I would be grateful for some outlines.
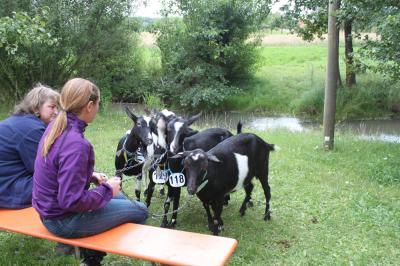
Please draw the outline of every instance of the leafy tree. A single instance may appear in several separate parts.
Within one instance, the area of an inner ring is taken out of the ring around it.
[[[35,76],[43,74],[44,70],[42,67],[44,62],[38,55],[42,51],[51,49],[56,46],[58,41],[46,28],[46,23],[48,14],[47,9],[42,9],[40,13],[32,17],[25,12],[14,12],[12,17],[5,16],[0,18],[0,85],[3,91],[2,96],[3,100],[11,98],[20,98],[25,92],[28,86],[37,81]]]
[[[123,97],[129,96],[129,100],[142,99],[144,92],[147,88],[143,83],[147,82],[148,78],[141,70],[142,58],[138,48],[138,33],[139,25],[136,20],[128,18],[132,7],[138,1],[124,0],[103,0],[93,1],[77,0],[73,1],[65,0],[56,1],[50,0],[18,0],[14,1],[4,0],[3,5],[8,8],[3,10],[3,16],[14,10],[25,10],[27,15],[34,18],[44,10],[48,11],[45,24],[41,25],[42,31],[58,41],[49,45],[37,42],[27,43],[27,51],[31,51],[29,59],[29,64],[25,64],[25,69],[18,72],[19,87],[27,90],[34,83],[39,81],[58,88],[68,79],[75,76],[81,76],[91,79],[101,87],[103,98],[110,100],[114,97],[119,101]],[[8,31],[17,34],[18,30],[10,26]],[[0,47],[0,53],[5,53],[4,49]],[[14,70],[11,66],[6,71]],[[4,74],[2,69],[0,76]]]
[[[158,24],[154,29],[158,35],[157,43],[161,51],[164,76],[159,90],[168,101],[171,97],[180,98],[180,105],[185,107],[210,108],[218,105],[228,96],[238,91],[235,84],[248,78],[254,68],[256,61],[255,44],[247,41],[252,33],[256,32],[269,12],[269,0],[246,1],[242,0],[195,1],[189,0],[181,0],[177,1],[166,1],[166,15],[177,14],[182,18],[167,18]]]
[[[369,60],[364,61],[367,67],[392,75],[398,72],[400,58],[395,54],[398,54],[398,41],[400,41],[398,33],[400,7],[400,2],[396,0],[342,0],[340,10],[337,15],[340,22],[344,30],[345,51],[346,65],[346,84],[350,87],[356,83],[355,71],[357,67],[354,64],[353,37],[360,38],[360,32],[364,30],[376,29],[381,38],[377,40],[367,40],[366,44],[361,47],[361,54],[365,58],[378,60],[378,66]],[[283,8],[286,16],[298,22],[302,22],[301,27],[299,23],[295,29],[305,40],[311,40],[316,36],[320,38],[327,32],[327,13],[328,1],[322,0],[289,0],[287,5]]]
[[[364,16],[371,19],[371,24],[377,31],[379,38],[377,39],[366,39],[361,50],[362,61],[366,67],[375,71],[380,72],[396,80],[397,80],[400,75],[400,34],[399,30],[400,26],[400,1],[392,0],[382,0],[376,1],[368,0],[364,0],[365,3]]]

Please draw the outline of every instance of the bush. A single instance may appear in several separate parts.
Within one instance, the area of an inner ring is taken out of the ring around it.
[[[158,35],[157,43],[161,51],[163,71],[164,75],[158,90],[166,103],[173,103],[185,108],[210,109],[220,105],[229,96],[238,92],[237,84],[242,81],[248,80],[251,76],[257,61],[255,44],[247,41],[251,34],[257,30],[260,19],[267,15],[264,8],[270,1],[257,0],[253,2],[224,0],[212,1],[184,1],[171,2],[182,18],[165,19],[156,24],[153,29]]]

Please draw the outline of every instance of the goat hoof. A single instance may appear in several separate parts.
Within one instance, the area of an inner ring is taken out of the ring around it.
[[[168,228],[168,223],[165,221],[163,221],[160,226],[160,227],[164,228]]]
[[[176,227],[176,222],[172,222],[168,224],[168,228],[175,229]]]
[[[268,212],[264,215],[264,220],[266,221],[271,219],[271,214],[272,213]]]
[[[239,211],[240,215],[243,216],[245,215],[245,211],[246,209],[245,208],[241,208]]]
[[[213,235],[218,236],[221,231],[219,227],[220,226],[214,226],[213,231],[212,229]]]
[[[223,205],[226,206],[229,204],[230,196],[231,195],[228,195],[224,197],[224,201]]]
[[[208,228],[212,233],[214,230],[214,224],[210,223],[212,224],[208,224]]]

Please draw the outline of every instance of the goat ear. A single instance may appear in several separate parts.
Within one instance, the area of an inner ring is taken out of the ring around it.
[[[189,126],[197,120],[199,119],[199,118],[202,114],[202,112],[201,112],[196,115],[191,117],[191,119],[190,117],[186,123],[188,126]]]
[[[207,156],[208,160],[219,163],[223,162],[219,160],[216,156],[211,154],[207,154]]]
[[[137,117],[132,113],[128,107],[125,107],[125,111],[129,118],[131,118],[131,120],[133,120],[136,125],[137,119]]]

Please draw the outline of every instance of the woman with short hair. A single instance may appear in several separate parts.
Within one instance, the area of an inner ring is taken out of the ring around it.
[[[34,163],[39,142],[47,126],[58,114],[58,105],[59,93],[44,85],[39,84],[30,90],[19,104],[15,106],[14,113],[8,118],[0,122],[0,208],[25,208],[31,206],[32,190],[32,178],[34,171]]]

